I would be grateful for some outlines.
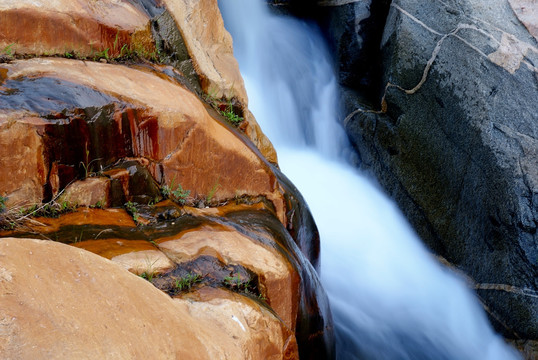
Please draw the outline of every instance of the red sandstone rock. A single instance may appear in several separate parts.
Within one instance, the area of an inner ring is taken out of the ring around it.
[[[8,196],[8,200],[6,204],[9,207],[26,205],[30,203],[42,202],[43,194],[43,190],[42,185],[46,182],[47,168],[46,160],[44,154],[44,146],[41,138],[34,127],[28,123],[36,121],[40,122],[39,119],[27,117],[24,113],[18,113],[16,117],[19,121],[5,115],[0,111],[0,167],[2,170],[0,173],[0,195]]]

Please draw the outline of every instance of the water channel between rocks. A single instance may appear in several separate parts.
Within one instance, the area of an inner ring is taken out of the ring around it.
[[[348,148],[345,134],[337,122],[337,86],[328,54],[316,27],[299,20],[270,14],[261,0],[219,0],[226,26],[234,38],[234,50],[249,94],[249,106],[265,132],[277,148],[280,167],[304,195],[313,213],[321,234],[321,278],[330,299],[336,330],[338,359],[377,359],[414,360],[517,359],[518,355],[492,329],[480,304],[461,279],[440,266],[423,246],[398,209],[378,188],[376,184],[346,164],[343,157]]]

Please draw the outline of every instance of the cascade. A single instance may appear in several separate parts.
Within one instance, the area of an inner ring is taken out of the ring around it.
[[[393,202],[379,189],[375,182],[346,164],[344,154],[348,146],[344,132],[337,122],[337,84],[327,50],[316,26],[300,20],[271,14],[261,0],[219,0],[226,27],[234,38],[234,50],[249,96],[249,106],[263,129],[277,149],[280,167],[302,192],[315,218],[321,237],[321,278],[330,300],[336,329],[337,359],[452,360],[477,359],[506,360],[519,358],[518,354],[493,331],[481,306],[460,277],[440,266],[422,244]]]

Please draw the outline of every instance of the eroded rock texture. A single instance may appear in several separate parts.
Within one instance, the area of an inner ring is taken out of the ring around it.
[[[28,200],[34,201],[53,196],[73,180],[109,167],[124,158],[141,158],[147,161],[147,168],[158,183],[173,186],[173,182],[191,190],[193,197],[207,196],[213,187],[219,185],[212,196],[217,200],[242,196],[265,196],[272,201],[283,219],[283,199],[270,166],[237,135],[211,117],[201,101],[172,78],[158,76],[151,68],[134,69],[124,66],[74,60],[50,59],[17,60],[0,66],[5,76],[2,82],[4,94],[0,100],[3,138],[7,149],[17,147],[18,139],[17,132],[35,133],[42,139],[28,140],[34,148],[27,153],[33,162],[30,167],[17,168],[19,179],[10,174],[11,188],[4,188],[4,194],[12,201],[19,200],[12,192],[17,191],[21,180],[31,181],[34,186],[30,192],[39,196]],[[1,161],[3,165],[14,161],[7,155]]]
[[[404,0],[396,0],[391,3],[381,43],[383,70],[380,86],[379,104],[369,106],[350,90],[345,92],[347,115],[344,125],[360,154],[362,168],[372,171],[405,211],[426,243],[436,252],[467,273],[475,282],[476,291],[488,310],[494,325],[509,338],[538,339],[538,236],[536,231],[538,220],[538,121],[536,100],[538,96],[538,46],[534,32],[536,21],[531,15],[537,10],[535,2],[497,0],[486,2],[467,0],[433,2],[427,4]]]
[[[231,39],[223,26],[216,0],[192,1],[57,1],[8,1],[0,4],[0,111],[0,265],[0,352],[2,358],[89,358],[298,359],[332,358],[334,345],[332,323],[327,299],[318,278],[319,237],[311,215],[298,190],[277,170],[274,150],[248,109],[247,96],[232,52]],[[224,121],[223,110],[245,118],[237,127]]]
[[[78,0],[74,1],[7,1],[0,5],[0,48],[6,56],[60,56],[72,58],[94,59],[98,58],[108,61],[116,58],[141,57],[152,60],[156,59],[175,66],[187,77],[192,87],[197,89],[212,101],[234,104],[245,120],[241,128],[269,161],[276,163],[276,154],[270,142],[261,131],[255,119],[248,110],[248,101],[237,63],[233,56],[231,38],[224,28],[216,0],[194,1],[110,1],[106,0],[92,1]]]

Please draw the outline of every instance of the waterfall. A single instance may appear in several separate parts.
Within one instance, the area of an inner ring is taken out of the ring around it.
[[[348,146],[344,132],[337,122],[337,84],[326,48],[316,26],[296,19],[271,14],[261,0],[218,0],[227,27],[234,40],[234,52],[239,63],[249,97],[249,107],[277,149],[281,168],[302,192],[314,216],[321,234],[321,278],[330,300],[336,329],[338,359],[453,360],[518,359],[518,354],[493,332],[485,314],[474,295],[457,276],[439,265],[425,248],[392,201],[386,197],[375,183],[346,164],[342,155]]]

